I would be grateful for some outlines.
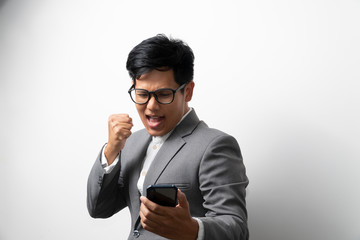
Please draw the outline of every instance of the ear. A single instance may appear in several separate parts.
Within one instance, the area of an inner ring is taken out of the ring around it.
[[[192,80],[191,82],[189,82],[185,88],[185,100],[186,102],[190,102],[192,98],[193,92],[193,91],[195,84]]]

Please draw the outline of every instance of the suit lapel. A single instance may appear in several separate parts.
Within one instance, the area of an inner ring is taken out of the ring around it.
[[[162,173],[166,168],[171,161],[182,148],[186,143],[184,137],[192,133],[198,124],[199,120],[194,110],[192,110],[186,118],[177,126],[169,137],[165,142],[157,154],[150,167],[144,181],[143,190],[145,196],[147,186],[151,184],[156,184],[158,180]]]
[[[165,142],[157,154],[151,165],[145,178],[143,188],[144,194],[145,194],[147,186],[151,184],[156,184],[157,181],[161,174],[179,150],[185,145],[185,141],[181,138],[177,137],[173,137],[173,133]]]

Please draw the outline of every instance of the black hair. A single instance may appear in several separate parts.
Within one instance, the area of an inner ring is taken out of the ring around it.
[[[190,47],[185,43],[182,40],[169,38],[162,34],[159,34],[154,37],[152,37],[143,41],[132,49],[128,56],[126,67],[130,76],[134,82],[142,75],[155,69],[161,71],[166,71],[172,69],[174,73],[174,80],[180,85],[187,83],[193,80],[194,55]]]

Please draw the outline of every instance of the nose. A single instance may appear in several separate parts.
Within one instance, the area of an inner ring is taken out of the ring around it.
[[[152,94],[151,93],[150,98],[147,104],[147,108],[153,111],[156,110],[160,109],[159,108],[159,104],[160,105],[156,100],[154,94]]]

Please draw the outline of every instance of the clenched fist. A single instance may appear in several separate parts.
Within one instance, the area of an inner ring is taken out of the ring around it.
[[[113,162],[119,153],[123,148],[127,139],[131,134],[131,128],[133,127],[132,120],[129,116],[128,114],[114,114],[109,117],[108,122],[108,142],[104,152],[109,165]]]

